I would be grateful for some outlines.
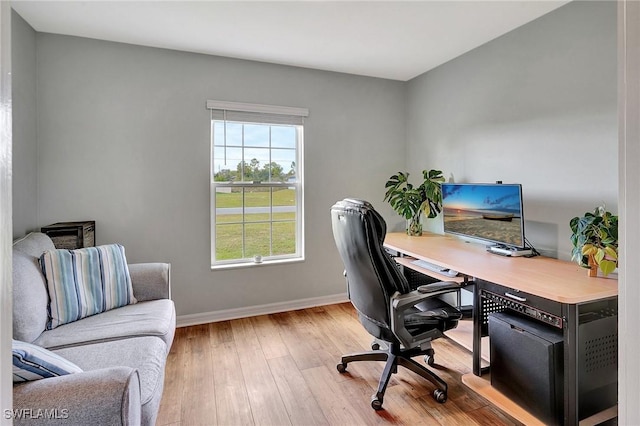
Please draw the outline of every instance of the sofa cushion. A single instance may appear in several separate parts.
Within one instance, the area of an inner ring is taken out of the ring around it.
[[[13,250],[38,258],[39,258],[44,251],[56,249],[51,239],[46,234],[34,232],[27,235],[13,242]]]
[[[12,274],[13,286],[13,337],[21,341],[32,342],[45,330],[48,319],[48,296],[46,288],[46,283],[38,264],[38,258],[29,254],[13,250],[13,270]]]
[[[134,305],[129,305],[93,316],[71,323],[60,326],[55,329],[45,331],[36,339],[35,343],[50,349],[55,349],[80,345],[87,343],[94,343],[140,336],[159,336],[170,348],[175,331],[175,311],[173,301],[166,299],[141,302]]]
[[[13,371],[13,382],[21,382],[61,376],[73,373],[82,372],[82,369],[62,356],[36,345],[29,343],[16,340],[13,340],[12,345]]]
[[[167,350],[165,343],[158,337],[143,337],[98,343],[56,350],[57,354],[76,363],[86,371],[115,367],[129,367],[137,370],[139,374],[142,411],[142,424],[155,424],[155,418],[157,414],[164,384],[164,372]]]
[[[47,282],[47,286],[50,299],[50,319],[46,329],[53,329],[60,325],[72,322],[93,315],[136,302],[133,292],[123,245],[115,244],[72,250],[47,250],[40,258],[41,266]]]

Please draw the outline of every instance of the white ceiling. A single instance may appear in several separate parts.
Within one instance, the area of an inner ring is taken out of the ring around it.
[[[478,0],[466,1],[190,1],[40,1],[14,0],[11,5],[36,31],[77,36],[288,65],[406,81],[545,14],[568,2],[540,0],[518,1],[509,0],[495,1]]]

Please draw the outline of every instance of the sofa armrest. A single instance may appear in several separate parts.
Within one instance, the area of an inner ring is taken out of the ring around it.
[[[139,425],[141,421],[140,385],[137,371],[128,367],[114,367],[89,371],[17,384],[13,388],[13,397],[14,405],[12,414],[14,425],[59,425],[63,424],[82,425]]]
[[[141,263],[139,264],[129,264],[128,266],[132,283],[134,295],[138,301],[144,301],[162,299],[171,299],[170,282],[170,263]]]

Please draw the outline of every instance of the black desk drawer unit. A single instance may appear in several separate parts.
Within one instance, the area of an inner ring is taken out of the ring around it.
[[[546,424],[559,425],[563,423],[563,335],[561,330],[527,318],[505,313],[491,313],[489,317],[489,325],[491,368],[491,385],[532,413]]]
[[[56,249],[75,249],[95,246],[95,221],[83,221],[81,222],[61,222],[46,226],[41,228],[41,232],[47,234],[52,240]]]

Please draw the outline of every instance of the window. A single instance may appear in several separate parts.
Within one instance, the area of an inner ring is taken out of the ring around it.
[[[207,106],[211,111],[211,234],[212,247],[211,260],[214,267],[235,266],[304,258],[303,241],[303,175],[302,171],[303,119],[308,113],[307,109],[212,101],[208,101]]]

